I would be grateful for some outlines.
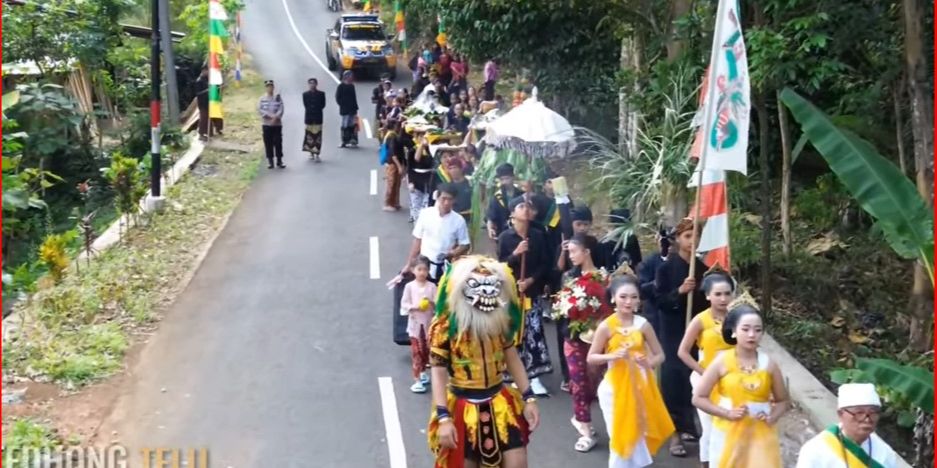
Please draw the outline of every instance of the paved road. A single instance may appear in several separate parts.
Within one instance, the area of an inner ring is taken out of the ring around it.
[[[324,31],[334,19],[322,0],[248,0],[242,26],[245,44],[263,75],[277,81],[286,104],[284,137],[287,169],[260,174],[186,291],[181,296],[133,370],[133,380],[105,428],[118,431],[120,440],[132,447],[210,447],[213,467],[391,467],[390,444],[405,451],[405,467],[431,467],[424,433],[431,397],[409,393],[409,349],[392,344],[390,328],[390,295],[383,285],[399,269],[409,245],[407,213],[382,213],[380,196],[370,195],[370,172],[376,168],[377,140],[364,138],[358,150],[338,150],[338,114],[332,97],[336,85],[312,57],[300,39],[324,61]],[[607,446],[604,441],[589,455],[572,451],[575,436],[568,422],[572,410],[566,393],[541,402],[544,425],[534,436],[530,447],[532,467],[604,466]],[[316,76],[330,99],[326,112],[323,164],[314,165],[299,151],[302,128],[301,93],[308,77]],[[375,82],[368,80],[357,85],[362,116],[371,116],[370,91]],[[399,420],[402,445],[389,441],[383,415]],[[371,279],[371,238],[378,238],[380,279]],[[658,467],[692,466],[662,453]],[[394,395],[381,392],[378,381],[389,377]],[[556,378],[546,378],[547,385],[556,390]],[[408,74],[401,73],[400,87]]]

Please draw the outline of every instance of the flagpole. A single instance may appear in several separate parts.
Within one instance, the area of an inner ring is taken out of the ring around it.
[[[720,0],[717,9],[717,14],[713,34],[713,45],[711,53],[710,64],[705,89],[706,97],[703,127],[703,145],[699,162],[697,166],[698,173],[693,221],[693,234],[691,244],[691,254],[689,274],[689,278],[695,278],[697,261],[696,252],[698,239],[699,221],[701,210],[700,202],[703,183],[703,174],[706,169],[706,161],[710,146],[709,141],[714,125],[711,125],[717,96],[713,88],[718,74],[718,54],[721,49],[720,36],[725,15],[724,11],[726,0]],[[692,318],[694,291],[688,293],[686,316],[686,323],[688,326]]]

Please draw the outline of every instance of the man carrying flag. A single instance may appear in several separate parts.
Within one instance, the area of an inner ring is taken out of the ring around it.
[[[684,441],[691,440],[696,428],[692,417],[690,370],[677,355],[678,345],[692,317],[707,307],[706,301],[699,288],[705,264],[695,258],[697,252],[706,251],[708,266],[721,265],[724,270],[729,270],[728,204],[726,196],[725,171],[731,170],[746,174],[750,105],[750,85],[746,52],[739,18],[738,0],[719,0],[709,67],[701,92],[701,107],[694,122],[698,128],[690,156],[699,160],[689,185],[696,188],[696,199],[689,218],[681,222],[677,229],[677,255],[671,255],[659,269],[656,281],[660,307],[661,340],[666,359],[661,369],[661,388],[665,402],[680,435],[672,441],[670,451],[672,455],[685,456]],[[710,462],[708,450],[700,450],[700,458],[703,463]],[[706,219],[705,229],[700,234],[699,223]]]

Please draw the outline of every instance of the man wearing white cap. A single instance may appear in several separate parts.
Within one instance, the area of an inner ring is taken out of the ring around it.
[[[875,432],[881,409],[881,402],[873,384],[850,383],[840,386],[838,397],[838,410],[839,424],[831,426],[807,442],[801,449],[798,459],[797,468],[891,468],[897,466],[898,455]]]

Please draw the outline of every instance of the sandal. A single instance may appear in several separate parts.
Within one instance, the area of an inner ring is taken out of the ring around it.
[[[670,454],[675,457],[683,458],[687,456],[687,452],[685,447],[682,441],[678,443],[670,445],[669,450]]]
[[[576,420],[574,415],[570,421],[573,426],[580,435],[584,437],[582,427],[582,423]],[[595,437],[597,433],[593,426],[590,431],[590,436]]]
[[[579,452],[584,453],[588,452],[595,447],[596,443],[595,438],[591,437],[582,436],[575,442],[574,449]]]
[[[698,442],[698,437],[692,434],[688,433],[681,433],[680,436],[681,441],[686,442],[694,443]]]

